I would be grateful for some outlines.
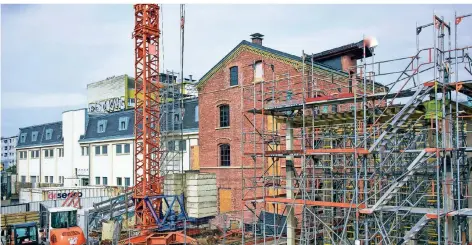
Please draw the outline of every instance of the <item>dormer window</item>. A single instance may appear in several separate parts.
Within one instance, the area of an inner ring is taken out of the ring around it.
[[[26,139],[27,133],[21,133],[20,137],[20,141],[21,143],[25,143]]]
[[[32,134],[32,142],[36,142],[37,140],[38,132],[37,131],[33,131]]]
[[[53,129],[46,129],[46,138],[44,139],[48,140],[51,140],[52,139]]]
[[[119,120],[119,131],[126,130],[127,130],[128,127],[129,117],[120,117]]]
[[[104,133],[106,130],[107,120],[99,120],[97,126],[97,132],[100,133]]]

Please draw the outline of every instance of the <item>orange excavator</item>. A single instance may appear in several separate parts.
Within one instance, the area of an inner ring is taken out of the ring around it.
[[[83,230],[77,225],[77,209],[74,207],[59,207],[55,208],[49,208],[41,211],[41,219],[39,223],[35,222],[30,222],[8,225],[2,230],[1,244],[10,245],[20,245],[24,244],[33,245],[85,245],[86,241]]]
[[[73,207],[58,207],[56,208],[49,208],[47,214],[47,223],[42,225],[43,229],[40,229],[41,238],[42,242],[47,244],[54,245],[85,245],[86,241],[83,230],[77,225],[77,209]]]

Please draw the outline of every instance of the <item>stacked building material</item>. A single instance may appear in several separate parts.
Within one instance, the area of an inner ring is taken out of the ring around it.
[[[182,174],[177,173],[175,174],[170,174],[165,176],[164,181],[164,194],[167,195],[180,195],[183,193],[185,185],[184,175]],[[176,200],[173,206],[174,211],[179,212],[180,210],[179,204],[178,204],[177,200]],[[163,209],[164,213],[167,209],[167,206],[163,204]]]
[[[5,214],[1,214],[0,217],[1,222],[1,226],[4,227],[8,225],[20,224],[30,222],[39,222],[39,212],[22,212],[24,213]]]
[[[211,216],[215,216],[217,213],[217,195],[216,174],[210,173],[201,173],[197,171],[190,171],[185,173],[186,185],[186,190],[185,194],[186,198],[186,209],[189,217],[196,218],[202,218]]]

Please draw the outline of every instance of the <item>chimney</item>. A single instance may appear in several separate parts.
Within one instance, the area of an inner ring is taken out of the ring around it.
[[[255,33],[250,35],[251,37],[252,43],[257,44],[262,46],[263,35],[259,33]]]

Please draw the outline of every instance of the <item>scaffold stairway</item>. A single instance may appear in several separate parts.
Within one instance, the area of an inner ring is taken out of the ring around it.
[[[415,111],[417,107],[422,101],[425,96],[432,90],[432,87],[427,87],[423,84],[420,84],[417,89],[415,93],[411,98],[395,116],[390,123],[387,128],[371,146],[368,152],[372,152],[381,142],[387,141],[396,134],[396,133],[400,128],[408,119]]]
[[[399,244],[400,245],[408,243],[410,240],[414,239],[414,238],[422,229],[427,224],[430,219],[426,214],[406,233],[402,240]]]
[[[411,178],[416,172],[423,163],[429,158],[430,154],[427,149],[423,149],[419,154],[410,164],[407,169],[407,173],[401,177],[389,187],[389,188],[379,199],[372,207],[364,211],[366,213],[371,213],[377,210],[378,207],[382,205],[386,205],[391,199]]]

